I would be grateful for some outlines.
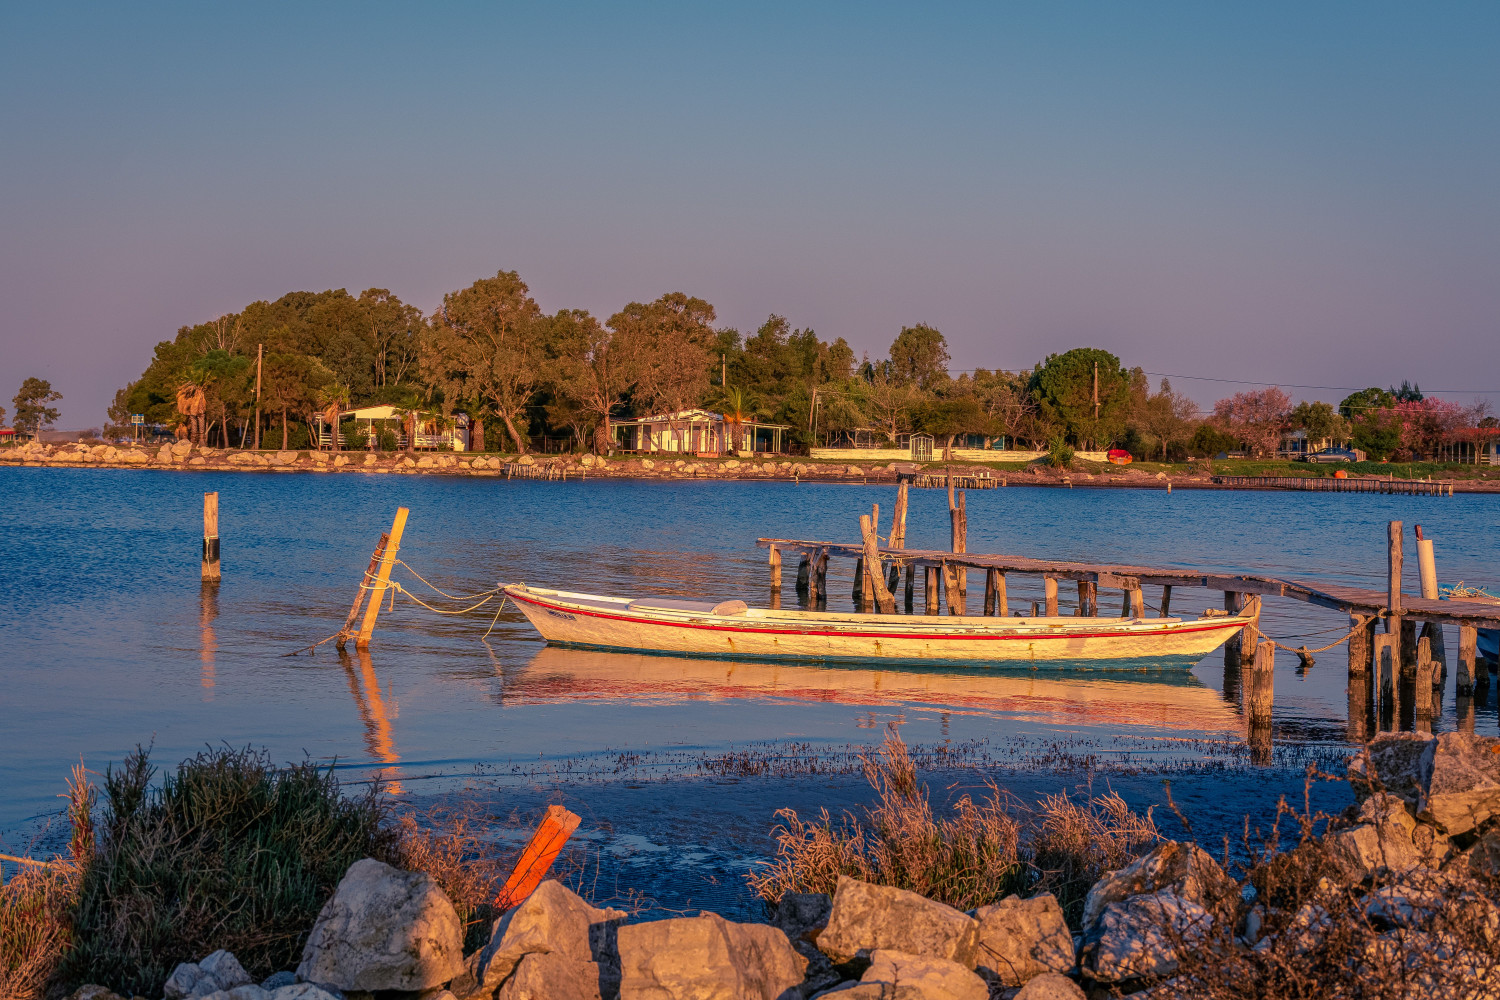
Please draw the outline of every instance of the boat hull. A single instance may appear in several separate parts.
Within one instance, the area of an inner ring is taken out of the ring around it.
[[[991,617],[838,614],[757,609],[734,615],[641,611],[630,608],[631,601],[516,586],[505,588],[508,595],[548,643],[581,647],[721,658],[950,663],[1096,663],[1101,666],[1187,666],[1213,651],[1252,620],[1233,616],[1186,622],[1174,619],[1062,618],[999,619]]]

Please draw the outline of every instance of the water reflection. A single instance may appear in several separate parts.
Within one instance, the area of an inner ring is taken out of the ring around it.
[[[502,699],[506,705],[589,700],[612,700],[646,704],[745,698],[766,698],[830,704],[932,706],[950,715],[999,715],[1062,726],[1136,726],[1175,731],[1212,732],[1241,731],[1238,712],[1188,672],[1179,670],[1101,672],[1097,670],[1053,668],[1043,673],[1022,668],[885,666],[875,669],[811,662],[766,662],[700,659],[549,646],[541,648],[525,666],[506,673]]]
[[[199,632],[200,636],[200,685],[203,690],[202,701],[212,701],[216,681],[215,668],[215,657],[218,647],[214,624],[218,616],[218,592],[219,588],[217,583],[202,583],[200,590]]]
[[[396,748],[392,725],[368,649],[357,649],[354,661],[346,651],[339,651],[339,660],[345,671],[350,690],[365,730],[364,742],[371,759],[391,766],[378,772],[381,777],[389,781],[389,791],[399,794],[403,789],[395,779],[400,761]]]

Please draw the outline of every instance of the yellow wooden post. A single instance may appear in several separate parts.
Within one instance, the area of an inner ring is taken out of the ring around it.
[[[201,578],[203,582],[218,583],[221,579],[219,527],[218,528],[219,496],[216,491],[204,494],[203,509],[204,531],[201,568]]]
[[[380,563],[376,579],[371,586],[372,592],[369,596],[360,630],[356,640],[356,649],[362,649],[368,646],[377,620],[383,595],[388,586],[390,575],[399,550],[400,542],[409,511],[404,507],[399,507],[396,513]]]

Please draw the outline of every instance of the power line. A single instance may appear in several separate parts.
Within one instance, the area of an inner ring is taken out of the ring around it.
[[[1358,392],[1372,387],[1368,386],[1332,386],[1266,382],[1143,371],[1143,374],[1165,378],[1233,384],[1349,392]],[[1471,395],[1500,395],[1500,389],[1485,390],[1471,389],[1460,390],[1450,389],[1424,389],[1419,390],[1425,395],[1438,394]],[[995,371],[1000,369],[975,368],[955,370],[960,374],[981,371]],[[1023,368],[1014,370],[1021,373],[1027,370]]]

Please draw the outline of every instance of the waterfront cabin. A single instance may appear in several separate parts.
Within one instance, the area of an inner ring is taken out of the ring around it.
[[[739,452],[763,454],[784,454],[789,441],[786,433],[791,426],[750,419],[744,420],[736,430],[723,415],[702,409],[695,408],[611,422],[616,450],[648,454],[680,454],[706,458],[716,458],[733,452],[736,435],[740,443]]]
[[[438,450],[467,451],[469,446],[469,417],[462,412],[447,418],[438,413],[417,411],[414,448],[418,450]],[[397,450],[404,450],[407,446],[405,430],[407,416],[411,411],[388,405],[375,405],[344,411],[341,415],[341,422],[353,419],[356,428],[366,433],[366,449],[375,450],[379,433],[389,429],[395,436]],[[332,450],[332,428],[325,425],[322,414],[315,414],[319,450]],[[341,431],[339,435],[339,449],[345,449],[348,435]]]

